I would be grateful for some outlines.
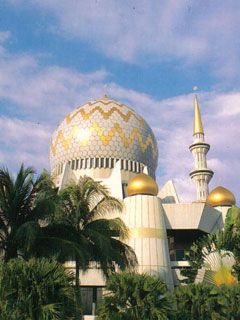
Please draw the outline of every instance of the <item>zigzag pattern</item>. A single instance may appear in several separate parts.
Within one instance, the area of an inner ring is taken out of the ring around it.
[[[100,139],[104,145],[108,145],[112,139],[115,134],[118,134],[121,140],[125,147],[128,147],[135,139],[138,140],[141,149],[143,153],[144,153],[149,145],[152,147],[153,158],[156,158],[157,152],[152,136],[149,134],[145,142],[144,142],[141,134],[138,128],[134,127],[128,138],[118,123],[116,123],[114,125],[107,134],[104,134],[104,131],[96,121],[90,128],[91,131],[95,131]],[[51,150],[54,156],[56,153],[56,148],[59,142],[62,143],[65,150],[68,150],[70,141],[76,133],[78,129],[78,126],[74,126],[71,131],[66,138],[63,135],[62,131],[59,131],[57,136],[54,142],[51,142]]]
[[[112,100],[107,97],[106,98],[100,99],[96,101],[90,102],[87,104],[90,106],[94,105],[100,102],[104,104],[105,105],[107,105],[113,102],[115,104],[121,107],[125,106],[124,105],[123,103],[118,102],[114,100]]]
[[[142,127],[144,124],[144,120],[136,115],[134,112],[130,111],[127,112],[127,114],[125,114],[117,108],[116,107],[112,107],[110,110],[106,111],[103,110],[100,106],[96,106],[90,111],[89,112],[85,111],[83,107],[81,107],[72,115],[68,115],[66,118],[67,125],[68,124],[80,113],[82,117],[84,120],[88,120],[94,113],[98,111],[103,117],[104,119],[108,119],[114,112],[117,112],[125,122],[128,122],[131,117],[131,116],[135,117],[140,123]]]

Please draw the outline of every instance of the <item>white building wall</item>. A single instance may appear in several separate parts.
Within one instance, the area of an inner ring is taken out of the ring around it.
[[[130,236],[128,243],[134,250],[138,259],[138,273],[147,273],[161,277],[170,289],[173,287],[173,281],[171,269],[167,236],[163,212],[163,209],[160,198],[148,195],[135,195],[124,199],[125,210],[124,212],[123,219],[130,230]]]

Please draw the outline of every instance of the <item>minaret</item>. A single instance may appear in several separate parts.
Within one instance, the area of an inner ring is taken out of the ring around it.
[[[199,105],[197,95],[195,95],[194,102],[194,131],[193,135],[194,139],[194,142],[189,148],[193,155],[194,159],[194,169],[190,173],[191,178],[194,182],[196,186],[197,194],[197,201],[205,202],[209,193],[208,185],[213,175],[213,170],[208,169],[206,156],[211,146],[205,142],[204,135]]]

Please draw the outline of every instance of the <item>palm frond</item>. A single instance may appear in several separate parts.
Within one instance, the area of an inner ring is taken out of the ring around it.
[[[123,205],[122,202],[115,198],[110,196],[106,197],[104,197],[99,201],[95,205],[94,207],[90,209],[92,215],[95,219],[99,217],[103,217],[107,218],[113,214],[117,214],[121,213],[123,209]]]
[[[79,234],[80,238],[68,238],[69,241],[78,241],[83,251],[89,253],[88,257],[89,261],[95,261],[99,263],[106,276],[115,271],[117,266],[121,269],[128,267],[130,268],[136,265],[137,261],[134,251],[128,246],[121,241],[128,239],[128,229],[124,223],[120,218],[110,219],[105,219],[115,212],[120,213],[123,207],[120,201],[110,196],[107,188],[99,182],[95,181],[91,178],[85,176],[80,178],[78,183],[70,182],[59,194],[61,208],[58,213],[56,219],[56,224],[66,225],[68,228],[72,228],[72,234]]]
[[[29,251],[32,246],[29,242],[34,241],[35,235],[29,231],[37,231],[31,226],[39,224],[39,219],[45,219],[49,218],[51,213],[55,211],[54,201],[56,196],[49,179],[46,174],[39,177],[35,178],[35,170],[31,167],[25,168],[22,164],[15,178],[13,177],[6,168],[0,168],[0,232],[5,234],[5,239],[1,238],[4,242],[1,247],[5,247],[7,259],[16,257],[18,249]],[[24,243],[20,241],[16,241],[21,233],[22,240],[23,240],[21,228],[26,231]],[[32,224],[27,224],[28,222],[32,222]]]

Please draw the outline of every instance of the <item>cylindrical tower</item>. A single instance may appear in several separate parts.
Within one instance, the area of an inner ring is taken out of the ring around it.
[[[194,105],[194,131],[193,135],[194,139],[194,143],[189,147],[193,155],[194,159],[194,169],[190,173],[191,178],[194,182],[196,186],[197,196],[197,201],[201,201],[205,202],[209,193],[209,189],[208,185],[213,175],[213,171],[207,167],[207,161],[206,156],[210,148],[209,144],[205,142],[204,136],[204,132],[202,124],[201,115],[197,97],[195,94]]]
[[[130,236],[128,243],[135,251],[138,261],[138,273],[146,273],[160,277],[167,285],[170,289],[173,288],[173,281],[171,269],[167,236],[164,215],[164,211],[162,206],[161,199],[157,197],[158,187],[154,179],[147,175],[143,174],[139,174],[134,178],[129,181],[128,190],[129,196],[124,199],[124,208],[125,206],[124,220],[130,231]]]

